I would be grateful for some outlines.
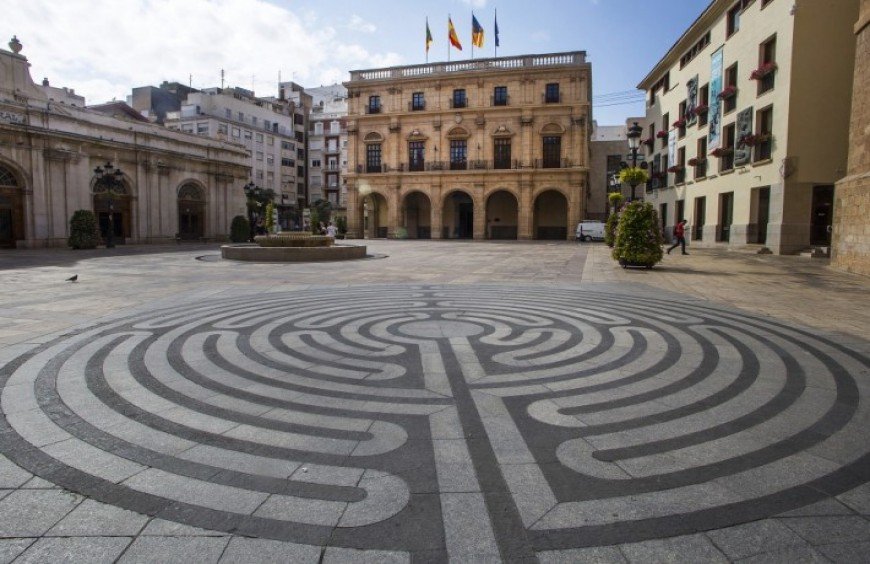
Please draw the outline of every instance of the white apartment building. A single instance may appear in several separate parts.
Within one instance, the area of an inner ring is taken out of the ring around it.
[[[322,199],[330,202],[334,210],[345,210],[347,203],[347,188],[346,181],[348,157],[347,152],[348,139],[347,130],[347,90],[342,84],[336,84],[317,88],[306,89],[313,99],[308,140],[309,187],[311,202]]]
[[[243,145],[250,152],[251,181],[263,188],[274,190],[277,196],[277,203],[284,208],[304,206],[304,169],[299,175],[297,150],[304,149],[304,136],[298,141],[296,122],[300,113],[294,102],[272,98],[259,98],[251,91],[240,88],[209,88],[201,91],[189,93],[178,111],[166,113],[165,127],[184,132],[231,142]]]
[[[830,244],[834,183],[846,173],[850,100],[856,45],[851,31],[858,14],[858,0],[714,0],[637,86],[648,94],[642,148],[655,176],[647,187],[646,199],[658,208],[666,235],[680,218],[688,220],[693,245],[708,247],[766,247],[776,254],[788,254]]]

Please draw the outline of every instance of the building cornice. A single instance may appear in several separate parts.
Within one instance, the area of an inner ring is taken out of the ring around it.
[[[637,88],[643,90],[648,90],[659,79],[662,74],[670,69],[674,64],[679,62],[681,56],[686,51],[734,4],[735,0],[712,0],[707,7],[683,33],[643,79],[638,83]]]

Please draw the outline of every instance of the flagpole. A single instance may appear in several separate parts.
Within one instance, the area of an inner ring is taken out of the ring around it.
[[[494,57],[497,58],[498,40],[497,16],[497,8],[495,9],[494,30]]]
[[[425,41],[425,59],[427,65],[428,63],[428,53],[429,49],[428,36],[429,31],[428,20],[428,15],[426,18],[426,31],[427,35]]]
[[[448,33],[447,50],[448,50],[447,57],[447,61],[450,62],[450,50],[451,44],[449,32],[449,25],[448,26]],[[448,21],[450,24],[451,20],[452,22],[450,14],[448,12]]]
[[[472,24],[472,30],[471,51],[471,60],[475,59],[474,58],[474,33],[473,22]],[[472,23],[474,20],[474,13],[472,9]]]

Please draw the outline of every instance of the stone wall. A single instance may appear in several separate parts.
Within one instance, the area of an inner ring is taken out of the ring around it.
[[[855,27],[856,37],[856,52],[850,134],[850,149],[847,177],[836,184],[832,250],[832,266],[848,271],[870,275],[870,124],[870,56],[870,0],[862,0],[859,19]]]

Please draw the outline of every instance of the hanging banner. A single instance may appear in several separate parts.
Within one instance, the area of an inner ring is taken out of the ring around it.
[[[721,139],[720,109],[721,103],[719,96],[722,90],[723,72],[723,48],[720,48],[711,55],[711,73],[709,97],[709,107],[708,122],[709,126],[708,135],[708,150],[712,150],[720,147]]]
[[[734,165],[737,166],[746,164],[750,162],[751,152],[751,147],[746,141],[752,134],[753,108],[750,106],[737,114],[736,123],[736,139],[734,155]]]
[[[668,155],[670,166],[677,165],[676,157],[677,129],[672,129],[669,131],[668,142]]]
[[[687,82],[687,98],[685,114],[686,116],[687,125],[694,125],[697,119],[695,111],[698,101],[698,75],[696,75]]]

